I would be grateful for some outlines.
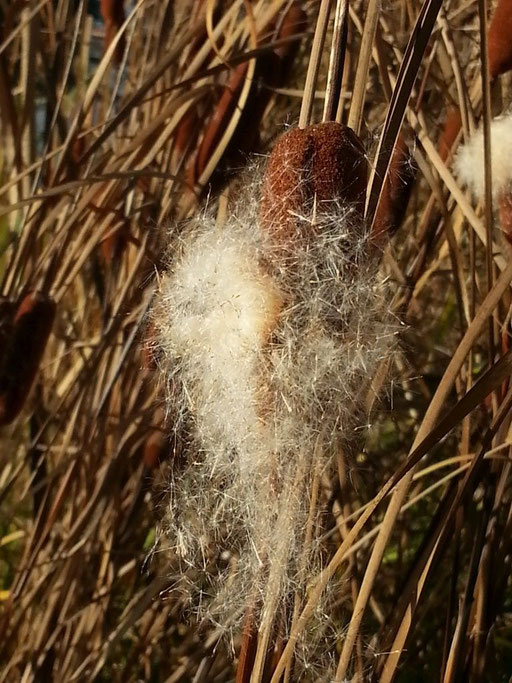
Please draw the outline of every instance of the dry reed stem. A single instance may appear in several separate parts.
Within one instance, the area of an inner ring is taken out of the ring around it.
[[[356,134],[360,133],[363,114],[364,102],[366,91],[366,86],[370,64],[371,56],[381,9],[380,0],[370,0],[367,7],[360,51],[357,64],[357,71],[355,77],[355,86],[351,101],[350,109],[348,119],[348,126],[352,128]]]
[[[333,37],[330,52],[330,57],[327,75],[326,93],[322,121],[337,120],[336,116],[339,105],[341,90],[341,83],[344,69],[347,34],[347,8],[348,4],[347,0],[337,0],[336,4],[333,31]]]

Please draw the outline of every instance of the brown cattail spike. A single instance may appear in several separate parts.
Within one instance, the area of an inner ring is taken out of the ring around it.
[[[199,119],[196,106],[191,106],[185,113],[177,127],[174,139],[174,153],[178,160],[183,156],[197,136],[198,119]]]
[[[5,355],[9,340],[12,334],[14,309],[14,304],[6,298],[1,297],[0,300],[0,368],[4,361]]]
[[[150,471],[154,470],[164,459],[165,455],[165,449],[167,442],[163,428],[158,429],[154,429],[147,438],[143,450],[143,460],[144,464],[148,469]]]
[[[452,155],[452,149],[460,131],[462,126],[462,119],[459,109],[452,109],[448,114],[445,122],[444,127],[438,142],[438,146],[439,154],[444,163]]]
[[[381,246],[398,230],[405,215],[416,174],[416,167],[413,162],[409,149],[401,133],[397,140],[383,188],[381,197],[375,217],[372,233],[372,241]]]
[[[105,24],[104,50],[106,50],[125,21],[124,0],[101,0],[100,7],[101,14]],[[115,51],[114,58],[118,65],[121,61],[124,53],[126,41],[124,33],[120,38]]]
[[[235,109],[242,90],[248,69],[248,62],[243,62],[234,68],[230,76],[210,122],[206,130],[197,155],[195,170],[195,179],[198,180],[205,169],[213,151],[221,138],[230,119]]]
[[[29,393],[34,380],[50,334],[55,315],[56,307],[54,302],[47,296],[37,291],[26,295],[19,304],[14,317],[12,334],[7,346],[0,373],[0,424],[4,425],[10,423],[19,413]]]
[[[151,371],[156,370],[158,366],[155,324],[152,319],[148,324],[144,334],[144,337],[141,344],[141,358],[142,368],[146,371]]]
[[[260,124],[271,97],[273,88],[283,85],[292,66],[300,43],[298,39],[291,39],[303,35],[307,25],[307,16],[302,9],[293,3],[277,23],[275,36],[276,40],[289,39],[291,41],[279,45],[273,50],[263,52],[257,57],[247,98],[240,114],[240,118],[222,155],[222,159],[209,182],[215,187],[224,183],[227,177],[225,172],[244,163],[246,156],[257,149],[260,143]],[[189,185],[194,187],[204,172],[215,149],[219,143],[239,105],[239,100],[249,72],[249,62],[244,62],[233,68],[206,128],[198,149],[197,155],[187,167],[186,178]]]
[[[250,679],[255,658],[257,642],[257,632],[255,614],[253,609],[249,608],[246,613],[244,621],[241,646],[237,668],[236,683],[250,683]]]
[[[276,234],[279,240],[292,238],[295,232],[296,216],[301,214],[316,201],[318,212],[328,212],[332,202],[341,202],[354,210],[359,217],[363,217],[367,182],[367,162],[364,149],[359,139],[351,129],[336,122],[326,122],[301,129],[295,128],[284,134],[276,143],[269,160],[264,181],[261,205],[261,219],[264,226]]]
[[[277,34],[277,39],[289,39],[294,36],[301,35],[307,30],[307,15],[302,8],[295,3],[292,3],[283,18]],[[276,47],[274,51],[279,61],[279,67],[274,74],[269,74],[270,84],[278,86],[283,84],[291,68],[298,51],[300,45],[298,41],[294,41]]]
[[[497,198],[500,227],[508,243],[512,245],[512,191],[505,191]]]
[[[489,72],[492,79],[511,70],[512,68],[512,0],[500,0],[493,15],[489,29],[488,36],[488,50]]]

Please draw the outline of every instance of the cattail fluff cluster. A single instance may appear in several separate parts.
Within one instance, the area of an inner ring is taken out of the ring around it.
[[[503,191],[509,189],[512,181],[512,112],[491,120],[491,137],[492,188],[494,198],[498,197]],[[460,147],[455,162],[455,170],[460,180],[469,187],[477,198],[482,199],[485,195],[485,165],[484,152],[483,129],[479,128],[471,137],[468,142]]]
[[[336,474],[336,451],[348,448],[367,419],[362,408],[377,366],[390,352],[396,332],[387,311],[385,290],[377,275],[375,252],[361,216],[366,184],[366,164],[352,167],[362,154],[332,154],[332,142],[358,146],[339,124],[322,124],[303,131],[290,131],[276,145],[264,178],[245,185],[222,226],[207,212],[192,219],[183,231],[171,238],[171,264],[163,281],[154,319],[173,428],[187,434],[186,453],[174,465],[170,489],[169,534],[174,552],[193,570],[198,596],[212,617],[224,624],[236,624],[248,608],[256,615],[256,629],[275,620],[285,631],[295,604],[302,605],[309,581],[322,566],[325,556],[321,504],[312,502],[314,486]],[[345,176],[343,193],[337,189],[340,172]]]
[[[508,241],[512,243],[512,112],[496,118],[491,121],[490,132],[490,150],[493,205],[497,208],[499,216],[501,228]],[[454,168],[459,180],[471,190],[476,199],[483,201],[485,197],[485,166],[483,129],[479,128],[472,136],[459,150],[454,164]]]

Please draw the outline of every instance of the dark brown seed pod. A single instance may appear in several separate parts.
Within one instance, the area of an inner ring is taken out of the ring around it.
[[[254,610],[250,607],[246,613],[244,620],[241,645],[238,662],[235,683],[249,683],[255,658],[257,645],[257,630]]]
[[[445,122],[444,127],[438,142],[438,146],[439,154],[444,163],[451,156],[453,146],[462,127],[462,119],[459,109],[453,109],[449,112]]]
[[[279,46],[269,52],[263,53],[258,57],[251,87],[247,101],[231,141],[226,152],[226,158],[227,166],[237,166],[244,161],[244,157],[260,147],[260,132],[261,122],[272,95],[272,88],[280,87],[284,84],[292,66],[300,44],[300,40],[295,40]],[[275,36],[277,40],[286,39],[302,35],[306,29],[307,23],[307,14],[294,3],[277,22]]]
[[[372,241],[381,247],[399,228],[405,215],[417,170],[407,145],[401,133],[397,140],[383,188],[376,214],[372,234]]]
[[[124,0],[101,0],[100,7],[100,11],[105,24],[104,50],[106,51],[108,47],[121,27],[125,20]],[[117,64],[121,62],[125,49],[126,41],[124,33],[120,39],[115,50],[114,59]]]
[[[123,217],[120,221],[116,221],[109,230],[105,237],[101,241],[100,245],[102,258],[106,266],[119,262],[128,244],[134,240],[130,230],[130,224],[129,220]]]
[[[270,52],[265,52],[258,56],[247,99],[239,120],[211,181],[213,186],[217,186],[226,180],[226,170],[242,163],[245,157],[259,147],[261,121],[272,94],[272,88],[283,84],[292,65],[300,42],[296,40],[280,45]],[[236,109],[250,63],[244,62],[233,69],[203,135],[196,157],[188,167],[186,174],[187,181],[192,187],[196,184],[205,169],[210,158],[226,129]],[[292,5],[285,13],[277,27],[276,40],[287,39],[303,34],[307,24],[307,16],[302,8]]]
[[[352,129],[335,122],[325,122],[301,129],[295,128],[285,133],[276,143],[269,159],[263,184],[260,215],[263,226],[275,234],[278,241],[288,241],[296,235],[297,216],[311,209],[315,200],[317,212],[329,212],[333,202],[339,202],[352,209],[362,219],[365,204],[367,180],[367,161],[362,143]]]
[[[156,338],[155,322],[152,320],[148,325],[141,344],[141,360],[143,369],[151,371],[157,369],[158,365],[156,354],[156,347],[155,336]]]
[[[293,3],[283,17],[277,33],[277,38],[281,40],[289,39],[294,36],[303,34],[307,28],[307,15],[303,9],[297,3]],[[274,85],[279,85],[284,82],[292,66],[298,51],[299,45],[299,41],[295,41],[275,47],[275,52],[280,62],[277,81]]]
[[[495,11],[491,21],[488,33],[488,50],[489,72],[492,79],[511,70],[512,68],[512,0],[499,0]]]
[[[498,210],[500,225],[502,231],[508,243],[512,245],[512,192],[503,192],[498,198]]]
[[[145,466],[151,471],[155,469],[165,458],[165,446],[168,445],[162,429],[154,429],[148,437],[144,445],[143,454],[143,461]]]
[[[166,429],[165,411],[160,406],[155,409],[153,414],[150,427],[143,448],[143,461],[145,469],[148,473],[154,470],[165,461],[171,458],[174,462],[178,461],[181,453],[182,443],[179,437]]]
[[[191,106],[183,116],[176,129],[176,133],[174,139],[174,151],[177,157],[181,157],[189,149],[191,144],[197,137],[198,115],[196,106]]]
[[[55,303],[47,296],[38,292],[32,292],[23,297],[18,306],[13,321],[12,333],[6,347],[0,375],[0,425],[9,424],[19,413],[29,393],[38,370],[51,330],[55,316],[56,308]]]
[[[14,304],[6,298],[2,297],[0,299],[0,368],[4,361],[5,355],[9,340],[12,334],[14,310],[15,310]]]
[[[199,179],[205,169],[213,151],[219,142],[234,111],[241,93],[248,69],[248,62],[243,62],[233,69],[205,133],[197,154],[195,165],[195,171],[194,176],[196,181]]]

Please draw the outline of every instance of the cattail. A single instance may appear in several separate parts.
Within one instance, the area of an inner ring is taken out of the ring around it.
[[[261,205],[261,223],[279,240],[296,238],[297,215],[306,210],[310,211],[315,201],[320,213],[328,213],[332,202],[340,202],[349,207],[361,218],[364,210],[367,180],[367,163],[362,145],[352,130],[335,122],[327,122],[302,129],[296,128],[286,133],[277,141],[269,161],[264,181]],[[314,227],[301,225],[309,230]]]
[[[196,132],[199,119],[196,106],[191,106],[185,113],[177,127],[174,139],[174,153],[176,158],[179,159],[189,148],[196,137],[197,133]],[[192,177],[192,185],[195,181],[195,177]]]
[[[248,62],[243,62],[235,67],[230,75],[223,92],[201,142],[195,163],[194,176],[195,180],[198,180],[205,169],[213,151],[218,143],[227,125],[235,110],[239,96],[242,90],[247,73],[248,67]]]
[[[508,242],[512,244],[512,157],[511,153],[512,145],[512,113],[492,120],[490,129],[491,135],[491,169],[493,202],[498,212],[501,229]],[[460,180],[469,187],[477,199],[483,201],[485,197],[485,169],[483,132],[480,128],[465,145],[461,146],[455,161],[455,170]]]
[[[356,430],[364,420],[362,402],[377,364],[388,354],[394,334],[388,318],[368,232],[362,218],[368,169],[363,147],[353,131],[334,122],[286,132],[274,147],[263,179],[242,185],[237,203],[221,226],[207,213],[198,215],[170,242],[174,257],[153,315],[162,368],[168,388],[168,407],[176,430],[186,429],[189,443],[180,472],[172,478],[168,533],[177,556],[214,584],[201,599],[216,620],[222,613],[234,626],[250,604],[252,612],[244,657],[252,658],[252,631],[282,627],[285,640],[293,603],[305,599],[309,578],[323,563],[321,511],[309,509],[314,478],[334,473],[336,448],[353,441]],[[229,559],[230,575],[212,573],[211,565],[220,554]],[[331,641],[311,646],[314,636],[306,648],[330,651]],[[317,633],[326,634],[325,620]]]
[[[157,346],[155,340],[155,326],[154,321],[150,320],[145,331],[143,340],[141,344],[141,362],[143,370],[148,371],[156,370],[158,366],[157,356],[158,352]]]
[[[504,232],[506,238],[512,245],[512,194],[510,186],[508,192],[504,192],[499,198],[498,203],[498,214],[501,228]]]
[[[282,18],[277,34],[277,39],[286,40],[298,35],[302,35],[307,29],[307,15],[303,9],[296,3],[292,3]],[[284,83],[292,67],[300,45],[299,41],[294,41],[276,47],[274,51],[279,61],[278,68],[274,74],[269,74],[270,84],[277,87]]]
[[[108,267],[114,264],[118,264],[128,244],[134,241],[131,231],[129,219],[125,218],[121,211],[116,211],[117,215],[112,222],[112,224],[100,243],[100,248],[102,257],[104,264]]]
[[[258,148],[260,123],[272,93],[271,88],[281,86],[291,68],[299,45],[298,40],[278,46],[270,52],[261,54],[257,59],[248,97],[233,135],[224,153],[223,161],[213,180],[213,185],[225,179],[225,169],[237,165],[246,155]],[[247,76],[249,62],[243,62],[233,69],[203,136],[194,162],[190,164],[187,173],[187,180],[192,186],[199,180],[214,150],[225,131],[234,113]],[[301,35],[306,27],[307,17],[302,8],[292,5],[280,20],[276,36],[277,40],[290,38],[295,35]]]
[[[0,367],[4,362],[5,355],[8,347],[9,339],[11,338],[13,325],[14,305],[11,301],[1,296],[0,301]]]
[[[443,130],[438,142],[438,148],[441,159],[445,162],[448,160],[452,153],[452,149],[462,127],[462,120],[459,108],[457,108],[450,110],[444,124]]]
[[[397,140],[383,188],[374,223],[373,234],[373,239],[376,244],[381,245],[396,233],[402,222],[405,215],[416,175],[416,168],[408,147],[401,133]]]
[[[56,310],[55,303],[47,296],[39,292],[34,292],[26,295],[19,303],[13,320],[12,333],[7,343],[0,374],[0,424],[4,425],[10,423],[19,413],[30,391],[41,361],[52,327]]]
[[[100,6],[100,10],[105,26],[104,48],[105,52],[125,21],[124,0],[101,0]],[[123,33],[116,47],[114,57],[116,63],[120,64],[124,54],[126,42],[125,36]]]
[[[492,79],[511,70],[512,68],[512,0],[499,0],[495,11],[491,21],[488,33],[488,51],[489,71]]]
[[[143,462],[148,471],[154,470],[164,459],[164,449],[166,442],[165,434],[160,429],[154,429],[145,441],[143,455]]]
[[[295,36],[295,40],[276,47],[269,52],[262,53],[256,61],[253,83],[246,103],[235,131],[226,151],[226,164],[228,168],[240,165],[250,153],[260,148],[260,134],[261,122],[272,96],[273,89],[280,87],[284,84],[292,69],[300,44],[296,36],[302,36],[307,27],[307,16],[303,9],[293,3],[282,16],[278,18],[275,36],[276,40],[289,39]]]
[[[155,469],[163,462],[164,462],[172,451],[175,455],[177,451],[176,442],[173,448],[164,429],[165,421],[165,412],[163,408],[159,406],[154,412],[150,428],[143,449],[143,461],[146,472],[149,473]]]

